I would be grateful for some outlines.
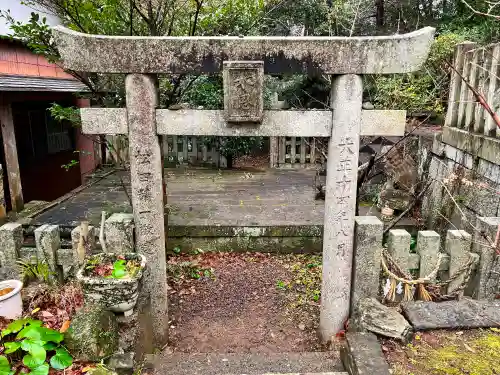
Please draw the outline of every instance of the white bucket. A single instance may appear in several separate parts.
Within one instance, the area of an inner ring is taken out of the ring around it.
[[[15,280],[0,281],[0,290],[7,288],[13,288],[14,290],[7,294],[0,297],[0,316],[10,319],[14,319],[18,318],[22,316],[22,300],[20,291],[21,291],[23,284],[21,281]]]

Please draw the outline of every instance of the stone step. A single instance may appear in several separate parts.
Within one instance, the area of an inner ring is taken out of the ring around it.
[[[244,375],[283,374],[302,374],[347,375],[341,363],[338,352],[329,352],[274,353],[242,354],[229,353],[225,354],[206,353],[198,354],[175,353],[171,354],[160,354],[150,361],[150,365],[154,370],[155,375],[167,374],[172,375]]]

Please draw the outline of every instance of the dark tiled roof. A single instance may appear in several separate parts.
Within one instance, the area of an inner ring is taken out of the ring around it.
[[[9,75],[0,75],[0,91],[36,91],[67,92],[77,92],[88,91],[88,88],[80,82],[76,80],[62,79],[38,77],[15,76]]]

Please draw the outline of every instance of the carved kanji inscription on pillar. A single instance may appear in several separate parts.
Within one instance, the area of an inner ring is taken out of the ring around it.
[[[224,107],[226,120],[229,122],[261,122],[263,115],[263,61],[224,61],[223,66],[224,96]]]

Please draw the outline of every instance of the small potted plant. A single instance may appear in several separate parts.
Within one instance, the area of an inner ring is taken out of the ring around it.
[[[137,302],[139,287],[139,282],[142,277],[142,272],[146,264],[146,260],[143,255],[135,253],[120,255],[109,253],[101,253],[92,256],[86,260],[83,266],[77,274],[77,280],[81,283],[86,300],[104,305],[105,307],[114,312],[123,312],[125,316],[132,315],[133,309]]]

